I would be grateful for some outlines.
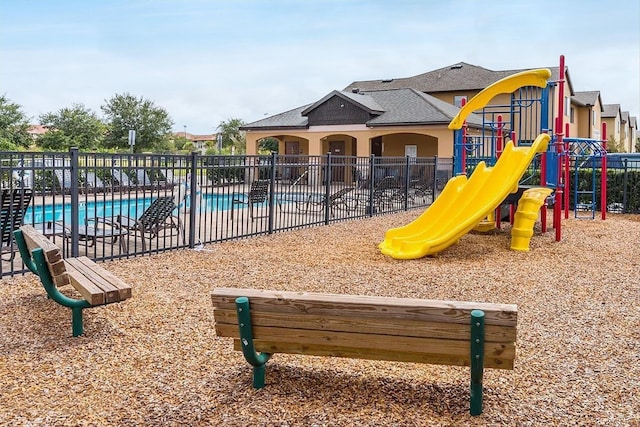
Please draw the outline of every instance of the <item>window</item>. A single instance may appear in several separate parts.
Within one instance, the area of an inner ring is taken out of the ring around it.
[[[464,100],[466,104],[467,100],[467,96],[454,96],[454,105],[459,108],[463,107],[462,106],[462,101]]]
[[[574,123],[575,115],[575,109],[576,108],[572,107],[570,109],[570,123]]]
[[[407,156],[412,158],[416,158],[417,156],[417,145],[405,145],[405,156]]]
[[[570,111],[570,98],[565,96],[564,115],[569,115]]]

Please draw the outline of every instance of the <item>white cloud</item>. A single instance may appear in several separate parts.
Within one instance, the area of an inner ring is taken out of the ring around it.
[[[461,0],[430,5],[426,2],[315,2],[306,9],[297,2],[245,2],[214,7],[201,2],[121,3],[115,1],[102,9],[103,22],[96,19],[81,25],[60,18],[46,31],[51,31],[51,41],[32,23],[14,23],[8,30],[0,29],[0,38],[19,41],[9,48],[6,42],[0,48],[0,93],[4,93],[33,117],[80,102],[99,113],[104,100],[118,93],[127,92],[150,99],[170,113],[178,131],[186,127],[192,133],[211,133],[221,121],[232,117],[252,121],[315,101],[333,89],[341,89],[356,80],[410,76],[462,61],[496,70],[558,65],[558,56],[564,53],[576,90],[601,90],[604,103],[617,103],[640,119],[640,31],[638,22],[626,16],[632,12],[600,8],[598,1],[564,2],[561,7],[549,2],[499,1],[489,4]],[[603,18],[595,13],[616,13],[607,18],[620,24],[605,31],[593,25]],[[575,19],[565,20],[569,9],[581,14]],[[112,20],[117,20],[116,32],[109,32]],[[74,20],[83,17],[83,12],[73,14]]]

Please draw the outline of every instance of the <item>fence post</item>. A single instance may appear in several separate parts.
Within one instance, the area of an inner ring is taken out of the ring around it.
[[[404,210],[407,211],[408,209],[408,196],[410,181],[410,156],[406,156],[405,174],[404,195]]]
[[[71,225],[71,257],[79,257],[79,223],[78,225],[79,217],[79,188],[78,181],[79,175],[78,171],[79,165],[79,155],[77,147],[70,147],[70,166],[71,186],[70,190],[71,200],[71,213],[70,217]],[[64,175],[64,166],[63,164],[63,177]]]
[[[627,213],[628,212],[627,205],[628,199],[627,201],[628,172],[628,159],[625,158],[623,161],[624,161],[624,165],[623,184],[623,213]]]
[[[438,160],[438,156],[434,156],[434,167],[432,187],[432,198],[431,202],[433,203],[434,202],[436,197],[437,183]]]
[[[369,216],[372,217],[374,209],[373,203],[375,187],[375,157],[372,153],[369,158],[369,189],[368,212]]]
[[[198,197],[197,192],[197,173],[198,151],[192,151],[190,158],[191,163],[190,174],[190,192],[189,196],[190,198],[189,221],[189,240],[188,244],[191,249],[195,248],[196,225],[196,209],[198,205],[196,198]]]
[[[325,181],[325,195],[324,200],[325,204],[324,208],[325,218],[324,224],[327,225],[330,223],[330,198],[331,190],[330,188],[332,172],[332,153],[328,152],[326,156]]]
[[[271,160],[271,169],[269,190],[268,207],[268,234],[273,234],[274,232],[275,201],[274,199],[275,193],[276,171],[276,165],[278,158],[278,153],[272,151]]]

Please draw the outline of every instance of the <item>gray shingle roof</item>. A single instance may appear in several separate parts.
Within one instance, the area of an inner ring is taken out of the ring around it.
[[[316,102],[310,105],[309,107],[302,111],[302,115],[306,115],[311,111],[321,105],[333,96],[337,96],[353,103],[359,106],[370,113],[379,114],[385,110],[372,98],[361,93],[357,93],[334,90]]]
[[[315,103],[304,106],[242,126],[243,130],[307,128],[308,122],[306,114],[333,96],[338,96],[350,100],[355,104],[368,111],[375,111],[378,115],[366,123],[369,126],[427,125],[442,124],[448,124],[458,112],[458,108],[427,94],[422,93],[413,89],[406,88],[402,89],[364,92],[357,93],[342,91],[334,91]],[[472,114],[466,119],[469,125],[482,126],[482,121],[479,116]]]
[[[481,90],[503,78],[522,71],[530,70],[535,68],[496,71],[463,62],[455,64],[411,77],[379,80],[355,81],[346,87],[345,91],[356,89],[364,91],[407,88],[411,88],[427,93],[473,90]],[[551,70],[550,81],[555,81],[559,79],[559,67],[544,67]],[[570,87],[572,87],[566,72]]]
[[[458,112],[459,108],[438,99],[430,95],[422,93],[413,89],[399,89],[395,90],[391,90],[364,92],[364,93],[375,98],[378,103],[384,107],[386,111],[385,113],[368,121],[367,125],[372,126],[410,124],[448,124]],[[476,116],[472,116],[466,121],[470,124],[481,125],[481,120]]]
[[[592,106],[596,105],[599,97],[600,97],[600,91],[582,91],[580,92],[576,92],[572,98],[572,100],[583,106],[588,106],[586,105]]]
[[[602,117],[605,118],[613,118],[617,116],[620,110],[620,104],[606,104],[604,105],[603,106],[603,110]]]
[[[621,121],[625,123],[628,122],[629,118],[629,112],[627,111],[623,111],[621,114]]]
[[[309,104],[294,109],[247,124],[241,127],[242,130],[251,130],[279,128],[286,129],[293,129],[306,128],[308,124],[308,118],[300,113],[313,104]]]

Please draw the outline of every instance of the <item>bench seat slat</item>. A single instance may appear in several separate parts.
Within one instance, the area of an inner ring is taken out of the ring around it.
[[[414,299],[370,296],[358,296],[294,292],[266,291],[249,289],[217,288],[212,292],[212,302],[214,307],[229,310],[235,309],[235,298],[245,296],[251,300],[251,311],[289,313],[294,314],[333,315],[339,312],[346,316],[381,317],[400,319],[457,323],[468,324],[470,312],[475,309],[483,310],[485,314],[485,324],[515,327],[517,323],[517,305],[502,304]]]
[[[72,282],[74,282],[74,275],[78,274],[82,275],[105,293],[105,302],[108,303],[117,302],[121,300],[120,295],[120,289],[97,273],[100,267],[88,258],[86,257],[79,257],[65,260],[68,270],[74,271],[73,275],[70,271]]]
[[[82,256],[75,259],[78,263],[84,265],[88,274],[97,278],[98,277],[106,282],[118,291],[119,298],[117,299],[120,301],[130,298],[132,294],[132,290],[131,286],[102,267],[94,262],[89,258],[85,256]]]
[[[74,266],[66,262],[67,270],[72,285],[89,304],[94,305],[101,305],[106,303],[107,299],[107,294],[97,285],[80,271],[76,270]],[[113,298],[112,294],[111,298]]]
[[[104,293],[104,303],[110,303],[119,301],[119,297],[118,290],[107,282],[98,277],[94,276],[91,271],[87,266],[76,259],[71,258],[65,260],[67,267],[73,286],[79,291],[78,285],[92,290],[90,292],[100,292]],[[90,282],[91,286],[87,287]]]
[[[256,326],[287,327],[312,330],[326,330],[344,332],[364,333],[397,335],[402,334],[409,336],[467,340],[471,339],[469,324],[416,321],[414,320],[394,319],[390,320],[386,319],[338,316],[323,316],[269,312],[261,312],[252,310],[252,324]],[[514,342],[516,338],[516,329],[509,327],[488,324],[485,328],[485,342]],[[237,328],[238,321],[236,310],[215,309],[214,314],[216,324],[231,324]]]
[[[365,349],[366,350],[317,344],[308,344],[275,342],[260,340],[253,340],[256,351],[271,353],[280,353],[349,358],[372,360],[381,360],[403,362],[446,365],[461,366],[469,366],[470,362],[469,355],[463,356],[456,356],[424,353],[404,352],[393,350]],[[499,359],[485,355],[484,362],[484,368],[512,370],[515,362],[511,359]],[[240,340],[234,338],[234,350],[242,351]]]
[[[295,343],[301,345],[311,346],[318,343],[338,348],[355,349],[362,351],[374,350],[433,354],[459,356],[469,358],[470,350],[469,340],[454,340],[400,336],[382,335],[326,331],[318,331],[297,329],[253,326],[252,330],[254,339],[280,343]],[[494,343],[484,342],[484,354],[488,357],[507,360],[515,358],[515,343]],[[238,327],[233,325],[216,324],[216,332],[218,336],[238,337]]]

